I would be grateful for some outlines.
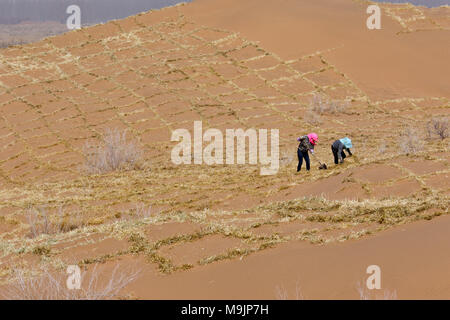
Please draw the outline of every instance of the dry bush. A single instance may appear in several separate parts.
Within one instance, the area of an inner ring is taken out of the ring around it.
[[[321,118],[320,114],[316,113],[312,108],[309,108],[306,112],[304,117],[304,121],[314,126],[319,125],[321,122]]]
[[[123,212],[119,213],[119,218],[120,216],[122,221],[137,221],[152,217],[152,207],[143,203],[138,203],[140,204],[136,204],[134,209],[132,209],[127,212]]]
[[[137,204],[135,208],[135,216],[140,219],[143,219],[151,217],[151,206],[147,206],[144,204]]]
[[[399,147],[401,152],[408,155],[409,154],[416,154],[422,150],[424,146],[424,144],[423,140],[419,135],[415,129],[411,127],[407,127],[404,131],[401,136],[399,142]]]
[[[141,168],[141,162],[142,152],[133,141],[129,141],[126,135],[126,131],[120,131],[117,129],[108,129],[103,136],[101,145],[94,146],[86,142],[84,149],[85,158],[86,158],[85,166],[88,173],[93,174],[99,174],[117,170],[132,170]]]
[[[14,280],[3,288],[0,292],[0,298],[8,300],[99,300],[112,299],[117,297],[121,290],[133,282],[139,277],[141,270],[136,268],[125,268],[117,264],[106,280],[99,279],[105,274],[97,269],[97,264],[87,276],[87,272],[81,272],[81,289],[68,289],[66,282],[69,274],[61,273],[53,274],[46,269],[42,270],[41,275],[34,277],[27,276],[23,269],[19,269],[14,272]]]
[[[118,218],[122,221],[139,221],[143,220],[152,216],[152,207],[143,203],[140,203],[136,204],[134,209],[131,209],[127,211],[121,212],[116,213],[116,218]]]
[[[335,101],[332,101],[323,95],[319,94],[315,94],[312,99],[311,104],[311,108],[310,110],[317,114],[322,114],[326,113],[331,114],[335,114],[345,112],[345,111],[347,107],[348,103],[339,103]]]
[[[304,120],[308,123],[312,125],[317,125],[321,123],[321,115],[326,114],[337,114],[345,112],[345,111],[349,103],[341,103],[334,101],[332,101],[322,94],[315,94],[310,102],[310,106],[305,113]]]
[[[396,300],[398,299],[396,290],[384,289],[383,290],[379,289],[369,290],[366,285],[361,283],[362,282],[358,282],[357,287],[358,292],[360,297],[360,300],[372,300],[372,292],[376,293],[380,293],[383,295],[379,295],[379,294],[375,296],[375,300]]]
[[[290,300],[288,290],[283,286],[276,286],[275,293],[276,299],[279,300]],[[304,297],[302,293],[301,288],[298,281],[296,282],[295,291],[295,296],[294,300],[304,300]]]
[[[428,138],[432,138],[433,134],[436,134],[439,138],[443,140],[449,136],[448,129],[449,125],[448,120],[447,118],[438,119],[440,118],[432,118],[427,124],[427,128]]]
[[[293,152],[289,152],[283,151],[280,155],[280,164],[282,167],[287,166],[294,160],[294,154]]]
[[[30,207],[27,211],[27,216],[28,222],[30,226],[30,230],[29,237],[34,238],[38,237],[43,234],[55,234],[68,232],[83,226],[85,225],[82,218],[79,213],[68,213],[64,212],[62,207],[59,207],[57,214],[50,216],[45,208],[40,208],[38,209]]]

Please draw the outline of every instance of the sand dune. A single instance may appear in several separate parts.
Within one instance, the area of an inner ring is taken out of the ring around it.
[[[449,217],[444,217],[428,222],[421,222],[389,231],[367,239],[319,247],[298,242],[286,244],[274,249],[270,249],[245,258],[208,266],[184,273],[160,278],[148,272],[140,284],[132,287],[136,293],[150,299],[223,299],[278,299],[280,291],[290,299],[360,299],[359,288],[364,287],[367,278],[366,269],[369,265],[376,264],[382,269],[382,290],[368,293],[368,299],[382,299],[390,294],[396,293],[399,299],[447,299],[450,295],[449,271],[450,265],[448,230],[450,221]]]
[[[449,204],[449,140],[427,135],[427,124],[432,117],[444,118],[449,116],[448,58],[450,25],[448,7],[429,9],[407,5],[382,4],[382,30],[368,30],[365,26],[367,2],[346,0],[278,1],[197,0],[192,3],[152,11],[0,51],[0,248],[0,274],[5,284],[19,266],[30,270],[44,265],[62,268],[68,264],[77,264],[90,268],[100,262],[109,268],[119,261],[136,262],[144,269],[145,286],[131,286],[123,292],[144,298],[205,298],[210,289],[213,298],[273,298],[274,287],[285,285],[291,298],[297,275],[308,275],[303,284],[305,298],[356,298],[355,281],[362,279],[369,256],[385,270],[385,288],[396,290],[400,298],[448,298],[448,278],[448,259],[437,265],[441,252],[448,252],[447,216]],[[192,131],[195,120],[201,120],[205,128],[280,128],[281,169],[275,176],[260,176],[258,166],[175,165],[170,161],[171,133],[179,127]],[[95,145],[107,129],[123,129],[143,152],[143,166],[132,170],[90,175],[84,170],[86,141]],[[295,174],[297,137],[312,130],[320,134],[317,156],[329,164],[329,170],[318,170],[315,161],[310,173]],[[330,145],[337,137],[352,136],[355,155],[339,166],[332,165]],[[38,209],[60,231],[34,236],[31,218]],[[417,154],[406,153],[400,144],[405,128],[412,128],[423,146]],[[316,98],[341,106],[341,111],[310,114]],[[253,276],[242,282],[240,277],[255,269]],[[329,271],[331,260],[335,258],[339,267]],[[408,291],[411,276],[417,280]],[[144,290],[149,283],[155,291]],[[331,274],[327,283],[322,274]]]
[[[448,37],[450,8],[427,9],[404,5],[390,5],[382,4],[382,30],[374,32],[366,28],[365,23],[368,16],[365,12],[366,6],[364,1],[331,0],[309,1],[248,1],[213,1],[201,0],[183,8],[195,21],[211,26],[241,32],[245,37],[260,41],[261,45],[286,59],[293,59],[320,51],[324,52],[323,56],[351,79],[372,99],[393,99],[403,97],[448,97],[449,93],[446,76],[449,72],[448,52],[442,48]]]

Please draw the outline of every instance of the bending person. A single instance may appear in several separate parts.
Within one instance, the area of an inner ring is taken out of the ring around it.
[[[347,137],[334,141],[331,147],[334,158],[334,164],[343,163],[345,158],[347,157],[344,151],[345,149],[351,157],[352,153],[350,150],[352,148],[352,144],[351,140]]]

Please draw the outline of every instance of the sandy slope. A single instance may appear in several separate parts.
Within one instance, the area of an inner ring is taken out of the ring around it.
[[[383,5],[383,31],[368,31],[365,27],[365,3],[347,0],[290,0],[276,1],[198,0],[193,3],[139,15],[47,39],[33,44],[0,50],[0,248],[1,281],[7,279],[16,267],[59,266],[74,263],[90,266],[100,261],[111,267],[118,261],[136,262],[145,270],[144,277],[137,285],[126,289],[143,298],[275,298],[276,286],[285,287],[290,298],[294,298],[297,279],[305,298],[358,298],[355,286],[369,263],[382,266],[385,288],[397,291],[399,298],[448,298],[448,237],[449,217],[411,224],[406,223],[448,214],[450,188],[448,140],[426,139],[423,151],[415,156],[399,155],[399,136],[408,125],[425,137],[425,126],[431,116],[443,117],[450,115],[448,78],[449,8],[431,9]],[[256,166],[174,166],[169,158],[171,132],[177,128],[191,129],[193,120],[202,120],[206,128],[280,128],[280,144],[284,163],[277,176],[258,176]],[[106,128],[127,129],[145,153],[145,169],[88,176],[82,171],[84,142],[96,143]],[[327,162],[331,159],[329,146],[336,138],[347,135],[353,138],[356,154],[340,166],[330,165],[330,170],[295,173],[296,136],[314,130],[321,136],[316,154]],[[74,230],[30,239],[29,207],[46,207],[52,220],[63,215]],[[318,93],[348,107],[339,114],[323,114],[317,124],[306,118],[313,96]],[[394,227],[398,228],[365,239],[346,241]]]
[[[399,299],[450,299],[450,289],[450,218],[446,216],[429,222],[420,222],[405,226],[361,240],[319,247],[297,242],[264,251],[245,258],[208,266],[180,274],[162,277],[155,276],[148,273],[144,275],[140,283],[131,287],[138,296],[154,299],[223,299],[278,299],[277,287],[291,299],[297,299],[296,289],[304,299],[361,299],[358,291],[359,283],[364,284],[367,278],[366,269],[369,265],[378,265],[381,269],[382,280],[381,289],[367,294],[370,299],[383,298],[385,294],[396,292]]]
[[[449,37],[450,29],[397,34],[404,29],[398,22],[389,17],[384,10],[382,14],[382,30],[375,31],[366,29],[366,20],[368,16],[365,12],[367,5],[347,0],[285,0],[281,1],[273,0],[264,1],[252,0],[245,1],[233,0],[224,1],[218,0],[197,0],[191,5],[183,7],[184,11],[196,21],[203,24],[240,32],[247,38],[260,41],[263,46],[287,59],[329,49],[337,48],[323,55],[343,71],[363,90],[372,98],[379,97],[389,98],[427,96],[448,96],[450,92],[447,76],[450,72],[448,61],[449,51],[442,47]],[[448,17],[450,9],[442,9]]]

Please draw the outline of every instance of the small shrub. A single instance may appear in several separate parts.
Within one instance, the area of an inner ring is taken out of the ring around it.
[[[137,204],[135,208],[135,216],[139,219],[143,219],[151,217],[151,215],[152,211],[150,206],[146,206],[145,204]]]
[[[341,113],[345,111],[347,107],[347,103],[339,103],[335,101],[332,101],[324,96],[324,95],[319,94],[315,94],[312,99],[311,106],[311,110],[315,113],[320,115],[326,113],[330,114],[334,114]]]
[[[409,154],[416,154],[422,150],[424,146],[424,143],[420,136],[418,135],[416,130],[410,127],[406,129],[405,129],[400,138],[399,143],[399,147],[401,152],[408,155]]]
[[[396,290],[387,289],[379,290],[369,290],[366,285],[366,284],[362,282],[358,282],[357,285],[357,290],[359,294],[360,298],[360,300],[373,300],[371,299],[380,300],[396,300],[398,299]],[[373,292],[374,294],[371,293]]]
[[[439,138],[443,140],[449,136],[448,129],[449,125],[448,120],[447,118],[438,119],[440,118],[433,118],[427,123],[427,127],[428,137],[432,138],[433,134],[436,134]]]
[[[117,170],[131,170],[140,168],[142,153],[141,151],[134,142],[128,140],[126,136],[126,131],[122,132],[116,129],[112,130],[108,129],[102,138],[102,144],[99,146],[92,146],[87,142],[84,148],[84,152],[86,160],[85,165],[87,172],[93,174],[99,174]]]
[[[288,290],[283,286],[276,286],[275,293],[277,301],[278,300],[290,300],[294,299],[295,300],[304,300],[304,297],[300,286],[298,281],[296,282],[295,291],[295,298],[290,298],[289,295]]]
[[[314,126],[319,125],[321,122],[321,116],[310,108],[310,109],[307,110],[304,117],[304,121]]]
[[[34,238],[38,237],[43,234],[55,234],[68,232],[78,228],[84,226],[84,222],[78,213],[74,213],[68,214],[63,211],[62,207],[60,207],[57,214],[50,216],[45,208],[41,208],[37,209],[29,207],[27,217],[30,228],[29,238]]]
[[[280,165],[283,167],[289,165],[294,159],[294,153],[292,152],[282,152],[280,155]]]
[[[4,286],[0,292],[0,297],[7,300],[96,300],[113,299],[117,297],[120,291],[139,277],[141,270],[134,268],[129,268],[125,269],[118,264],[114,268],[108,278],[104,280],[104,273],[97,269],[97,264],[90,273],[82,271],[81,278],[81,289],[68,289],[66,284],[67,274],[63,273],[55,273],[53,274],[46,269],[42,270],[41,275],[34,277],[27,276],[24,270],[19,269],[14,272],[14,279],[11,283]],[[102,280],[99,280],[100,273]]]
[[[152,215],[152,207],[143,203],[140,203],[135,205],[134,209],[129,210],[126,212],[118,212],[115,214],[115,218],[119,219],[122,221],[138,221],[146,219],[151,217]]]

